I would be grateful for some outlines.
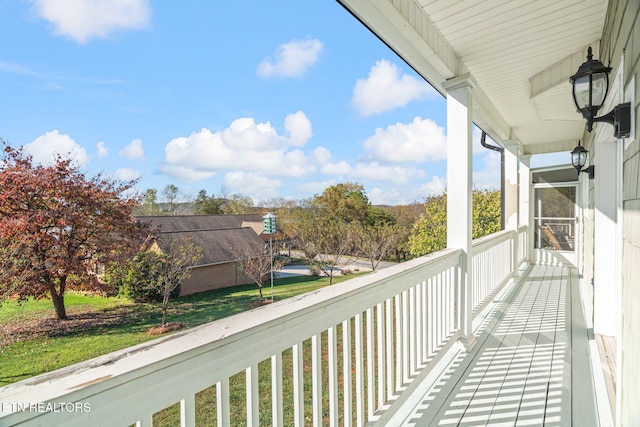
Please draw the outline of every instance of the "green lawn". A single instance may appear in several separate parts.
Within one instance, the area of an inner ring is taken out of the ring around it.
[[[108,298],[72,293],[64,296],[69,315],[93,313],[118,317],[118,323],[105,325],[74,331],[52,332],[27,339],[18,339],[14,342],[0,345],[0,386],[5,385],[134,345],[157,338],[146,334],[147,329],[161,322],[160,307],[150,304],[133,304],[128,300],[117,298]],[[248,310],[258,299],[258,291],[255,285],[246,285],[182,297],[171,302],[168,317],[169,322],[180,322],[192,327]],[[53,317],[53,306],[50,300],[30,300],[20,304],[10,301],[0,306],[0,329],[16,322],[25,324],[43,317]],[[329,279],[307,276],[300,276],[274,280],[275,300],[277,301],[327,286]],[[336,276],[333,284],[355,276]],[[270,287],[265,285],[264,296],[270,298]]]
[[[161,317],[159,306],[150,304],[135,304],[120,298],[110,298],[72,293],[68,293],[65,298],[68,313],[71,317],[93,313],[97,315],[116,314],[123,320],[119,323],[19,340],[11,344],[0,345],[0,386],[5,385],[134,345],[157,338],[146,334],[147,329],[160,323]],[[185,296],[171,302],[168,321],[185,323],[189,328],[250,309],[258,300],[258,290],[254,284]],[[16,322],[26,323],[38,319],[54,317],[53,306],[50,300],[30,300],[21,304],[7,302],[0,306],[0,328]],[[276,301],[328,286],[328,279],[309,276],[299,276],[274,280],[274,293]],[[232,425],[243,426],[246,418],[244,371],[230,378],[231,408]],[[271,388],[270,360],[259,363],[260,423],[267,426],[271,423]],[[216,425],[215,385],[196,394],[196,417],[199,425]],[[290,348],[283,353],[283,389],[285,426],[293,424],[292,352]],[[305,402],[305,419],[311,420],[311,345],[308,339],[303,346]],[[322,335],[323,407],[324,425],[328,419],[328,366],[326,350],[326,331]],[[179,424],[179,403],[154,415],[154,425],[171,426]],[[334,285],[356,275],[334,277]],[[263,291],[265,297],[270,298],[270,288],[267,284]],[[341,372],[343,360],[339,356],[338,363]],[[340,337],[341,326],[337,326]],[[342,403],[340,413],[342,418]]]

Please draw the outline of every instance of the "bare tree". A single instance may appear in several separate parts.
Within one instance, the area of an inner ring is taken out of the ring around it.
[[[257,256],[239,251],[240,250],[235,250],[235,256],[238,258],[237,265],[240,271],[253,281],[257,285],[259,290],[260,300],[264,300],[263,293],[263,286],[264,282],[270,274],[272,270],[271,257],[267,255],[261,255]],[[273,263],[273,270],[279,270],[283,264],[279,258],[274,258]]]
[[[319,221],[312,219],[298,222],[294,225],[297,245],[302,251],[304,259],[310,268],[329,278],[329,284],[333,284],[333,277],[348,260],[347,256],[354,247],[354,230],[352,226],[340,221],[332,220]]]
[[[367,258],[373,271],[376,270],[380,262],[392,252],[403,237],[401,227],[395,224],[385,224],[374,226],[363,226],[357,227],[355,235],[355,243],[358,250],[359,254]]]

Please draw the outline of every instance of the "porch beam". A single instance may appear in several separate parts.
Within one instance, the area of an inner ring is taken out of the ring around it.
[[[543,154],[559,152],[570,151],[577,146],[578,140],[576,139],[570,139],[572,140],[555,141],[555,142],[539,144],[528,145],[524,146],[524,154],[532,155],[535,154]]]
[[[586,47],[568,56],[533,76],[529,79],[530,97],[533,98],[562,83],[566,83],[585,60],[587,56],[587,47]],[[594,57],[599,57],[599,42],[595,41],[589,45],[593,48]]]
[[[448,148],[447,163],[447,247],[462,250],[459,269],[458,316],[459,328],[462,342],[469,351],[473,347],[475,342],[472,327],[472,295],[471,291],[472,277],[471,259],[472,241],[472,133],[473,89],[476,85],[472,75],[466,75],[448,81],[443,84],[447,92],[447,144]]]

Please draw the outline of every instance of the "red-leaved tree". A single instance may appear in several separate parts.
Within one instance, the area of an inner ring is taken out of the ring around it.
[[[89,290],[99,290],[101,286],[97,277],[97,267],[139,248],[148,231],[134,220],[132,211],[137,202],[137,198],[125,196],[135,182],[114,181],[99,175],[88,179],[70,159],[58,155],[51,165],[36,164],[20,149],[15,149],[0,140],[3,154],[0,170],[0,243],[4,255],[11,257],[3,268],[6,274],[0,284],[0,301],[8,297],[25,298],[51,298],[59,319],[67,319],[64,298],[66,289]]]

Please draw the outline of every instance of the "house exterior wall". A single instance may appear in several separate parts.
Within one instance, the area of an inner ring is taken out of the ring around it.
[[[635,140],[626,140],[622,158],[623,175],[622,182],[622,282],[620,304],[620,313],[612,313],[612,316],[620,316],[619,357],[620,367],[616,417],[618,426],[636,426],[640,425],[640,351],[640,282],[640,119],[640,2],[636,0],[611,0],[608,5],[608,12],[602,40],[602,58],[612,58],[612,68],[620,63],[620,59],[624,54],[623,81],[624,91],[628,88],[631,82],[635,79],[634,100],[632,107],[632,114],[635,118]],[[606,168],[606,165],[596,165],[596,168]]]
[[[253,283],[253,281],[245,275],[237,268],[236,263],[225,263],[216,265],[198,267],[192,269],[190,277],[182,282],[180,296],[186,295],[234,286]]]

